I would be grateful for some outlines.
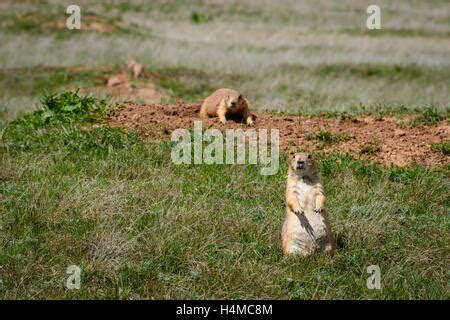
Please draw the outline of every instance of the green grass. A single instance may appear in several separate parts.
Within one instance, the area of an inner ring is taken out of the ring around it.
[[[196,12],[192,12],[191,19],[192,22],[196,24],[199,24],[204,23],[212,19],[212,18],[209,17],[201,13]]]
[[[13,97],[22,95],[39,96],[45,91],[55,91],[60,90],[70,85],[74,86],[85,87],[98,85],[102,79],[111,74],[113,69],[98,70],[85,68],[79,68],[79,70],[72,68],[36,67],[24,68],[16,68],[0,69],[0,92],[4,95]]]
[[[59,94],[55,93],[46,93],[42,96],[40,105],[36,111],[12,122],[7,131],[12,128],[18,128],[33,129],[41,127],[47,124],[64,123],[79,122],[77,123],[88,122],[92,122],[106,116],[106,101],[97,99],[91,96],[83,96],[79,95],[79,88],[75,91],[67,91]]]
[[[149,81],[169,95],[169,103],[179,99],[196,103],[221,86],[235,88],[247,96],[256,110],[284,114],[311,114],[329,117],[352,118],[369,114],[380,120],[386,116],[407,116],[404,126],[428,126],[449,119],[448,16],[445,1],[435,1],[433,6],[418,2],[382,3],[383,30],[368,32],[364,27],[365,4],[359,1],[263,2],[236,3],[193,1],[110,2],[85,0],[82,5],[82,17],[114,27],[113,33],[71,31],[45,26],[48,22],[65,22],[65,6],[51,2],[3,3],[0,27],[0,166],[0,298],[112,298],[166,298],[409,299],[449,299],[448,288],[448,186],[449,166],[400,168],[385,168],[340,154],[325,156],[317,154],[328,199],[327,206],[339,246],[334,258],[318,256],[307,259],[286,259],[281,255],[280,234],[284,213],[285,162],[276,176],[261,177],[258,166],[173,165],[170,159],[171,142],[148,143],[133,131],[109,128],[103,120],[109,109],[105,102],[72,92],[41,97],[42,93],[100,85],[130,57],[143,64],[145,72],[142,83]],[[67,266],[74,264],[82,268],[81,291],[66,290]],[[380,265],[382,290],[366,289],[367,268],[370,264]],[[319,145],[338,143],[350,137],[321,130],[310,134]],[[362,156],[380,152],[377,141],[362,146]],[[430,146],[433,151],[448,155],[448,142]],[[108,66],[105,70],[74,68],[80,66]]]
[[[422,167],[384,169],[376,164],[368,164],[345,155],[337,155],[320,158],[320,170],[328,198],[328,211],[339,246],[335,257],[316,256],[309,259],[286,259],[281,255],[280,232],[285,209],[284,195],[286,165],[284,161],[277,176],[261,176],[257,165],[175,165],[171,163],[171,142],[148,143],[134,133],[106,127],[86,129],[86,123],[100,119],[103,102],[72,93],[63,93],[44,97],[41,109],[9,124],[3,131],[0,149],[0,203],[0,234],[1,298],[55,298],[60,299],[89,298],[235,298],[340,299],[344,298],[383,299],[448,299],[447,282],[448,204],[448,166],[428,170]],[[79,292],[65,289],[66,268],[73,264],[82,267],[82,283]],[[373,264],[380,265],[382,290],[366,289],[367,267]],[[42,121],[44,110],[53,110],[54,116]]]
[[[409,37],[429,37],[431,36],[436,37],[449,38],[450,34],[447,30],[439,31],[430,31],[422,29],[410,29],[402,28],[390,29],[384,28],[377,30],[366,30],[368,29],[360,30],[362,29],[357,30],[353,29],[345,30],[347,33],[354,35],[356,34],[369,36],[374,37],[392,36]]]
[[[450,141],[446,141],[444,142],[431,145],[432,150],[436,152],[439,152],[445,155],[450,155]]]
[[[100,85],[110,75],[114,72],[115,68],[85,68],[41,67],[31,67],[0,69],[0,124],[8,122],[25,113],[34,110],[40,99],[43,92],[52,92],[62,90],[66,90],[71,87],[86,88]]]
[[[414,127],[415,126],[431,125],[435,125],[439,122],[449,117],[449,112],[448,108],[446,111],[446,115],[443,113],[438,111],[436,108],[432,107],[425,107],[427,108],[420,109],[418,116],[414,117],[415,118],[410,121],[409,120],[409,125]]]
[[[333,133],[327,130],[319,129],[318,130],[314,132],[310,132],[305,136],[309,140],[316,140],[319,147],[322,147],[328,144],[337,144],[341,142],[349,140],[351,137],[345,132],[337,133]]]
[[[199,70],[181,67],[179,68],[156,68],[151,71],[157,85],[163,89],[168,90],[174,99],[179,99],[190,102],[196,102],[205,98],[218,88],[220,84],[227,83],[231,85],[235,77],[231,76],[221,77],[220,81],[214,77],[215,76]]]
[[[360,151],[360,154],[374,154],[379,152],[382,150],[380,141],[378,140],[375,140],[368,142],[363,145]]]

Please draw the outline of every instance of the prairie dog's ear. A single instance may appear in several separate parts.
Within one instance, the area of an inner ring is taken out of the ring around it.
[[[127,67],[130,68],[132,68],[136,63],[137,62],[133,59],[128,59],[127,63]]]

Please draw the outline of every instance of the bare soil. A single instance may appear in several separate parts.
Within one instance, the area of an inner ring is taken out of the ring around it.
[[[324,118],[315,116],[283,116],[271,114],[254,113],[257,117],[255,129],[279,129],[280,137],[280,147],[285,152],[290,152],[302,149],[311,152],[320,150],[326,154],[339,153],[348,153],[355,157],[378,162],[385,166],[395,165],[400,166],[407,166],[415,164],[423,164],[429,167],[436,165],[450,163],[450,157],[431,149],[431,145],[449,140],[450,134],[450,127],[447,121],[443,121],[433,126],[407,127],[400,127],[398,119],[392,117],[376,120],[371,117],[366,117],[355,119]],[[169,139],[172,131],[178,128],[193,128],[194,121],[199,120],[198,116],[201,104],[189,104],[180,102],[172,105],[164,104],[139,105],[131,103],[112,113],[109,126],[125,128],[134,128],[149,139],[154,140]],[[319,129],[348,137],[343,141],[339,141],[335,143],[323,142],[310,138],[307,133],[316,133]],[[241,128],[245,130],[247,126],[238,119],[227,121],[226,125],[221,125],[217,118],[211,118],[203,122],[203,128]]]

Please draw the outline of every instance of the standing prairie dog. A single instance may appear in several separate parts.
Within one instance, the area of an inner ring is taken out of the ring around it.
[[[222,88],[217,90],[204,100],[201,106],[200,117],[204,118],[218,116],[221,123],[225,124],[227,115],[237,114],[241,115],[248,125],[250,126],[254,125],[253,115],[250,112],[250,105],[247,99],[243,97],[240,93],[234,90],[225,88]]]
[[[286,189],[286,215],[284,224],[282,230],[282,243],[283,251],[284,255],[299,254],[307,257],[317,251],[333,253],[335,249],[335,242],[325,210],[325,196],[323,187],[320,182],[315,160],[309,154],[303,153],[298,153],[293,155],[289,165]]]
[[[142,73],[143,72],[143,68],[141,64],[137,63],[134,59],[131,59],[127,61],[127,69],[131,70],[133,74],[133,77],[137,79]]]

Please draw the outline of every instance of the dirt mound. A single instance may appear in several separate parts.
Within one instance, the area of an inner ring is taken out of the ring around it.
[[[151,104],[160,103],[162,99],[167,97],[164,93],[157,89],[153,83],[147,79],[142,80],[138,79],[143,73],[143,67],[134,60],[130,60],[127,65],[127,69],[119,73],[114,73],[102,81],[102,85],[91,87],[82,88],[82,92],[86,94],[93,93],[98,95],[107,94],[112,97],[136,103],[140,103]]]
[[[152,84],[141,85],[137,85],[131,86],[128,82],[124,82],[113,86],[101,86],[85,88],[81,91],[84,93],[93,93],[98,95],[107,94],[111,97],[116,98],[120,98],[124,100],[142,103],[159,103],[163,99],[164,95],[159,92]]]
[[[379,162],[386,166],[392,165],[407,166],[416,163],[432,166],[439,164],[450,163],[450,157],[431,149],[432,144],[441,143],[448,140],[450,136],[450,127],[445,120],[434,126],[410,127],[401,127],[397,118],[385,118],[381,120],[376,120],[370,117],[351,119],[324,118],[313,116],[284,116],[269,114],[260,114],[256,113],[257,119],[256,129],[261,128],[272,129],[276,128],[280,130],[280,146],[283,151],[288,152],[303,149],[310,152],[319,150],[327,154],[347,152],[356,157]],[[169,138],[172,131],[178,128],[193,128],[194,121],[199,120],[198,115],[200,104],[188,104],[180,102],[174,105],[142,105],[130,104],[112,114],[109,124],[114,127],[135,128],[151,140],[156,140]],[[220,129],[231,128],[248,128],[238,121],[228,121],[226,126],[220,124],[217,118],[211,118],[204,122],[203,128],[215,127]]]

